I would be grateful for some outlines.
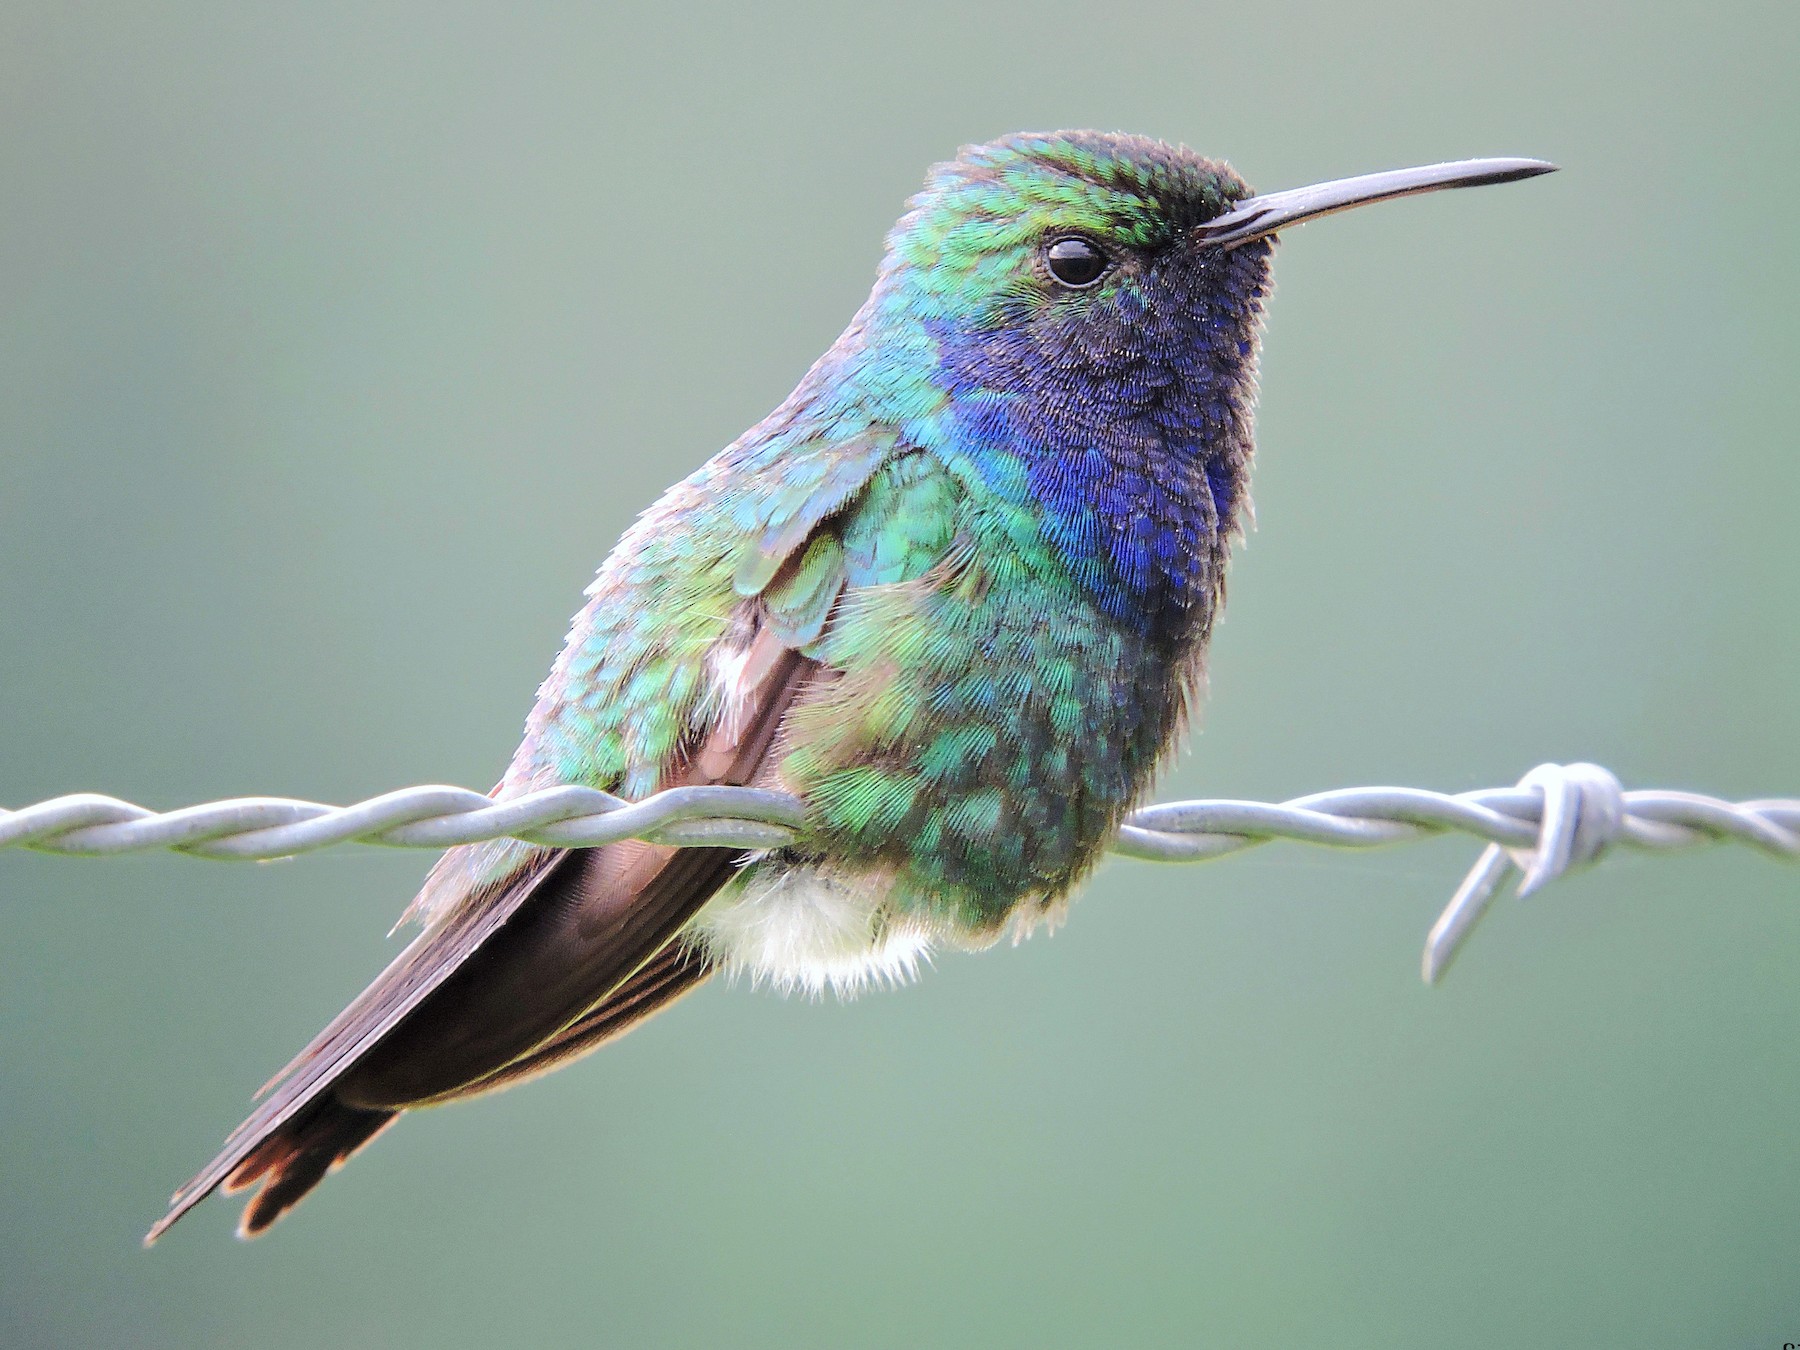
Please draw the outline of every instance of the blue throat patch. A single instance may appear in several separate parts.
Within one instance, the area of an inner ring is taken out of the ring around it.
[[[1257,244],[1197,259],[1169,251],[1109,302],[1047,313],[1031,323],[981,329],[938,317],[924,322],[939,357],[935,381],[949,394],[952,415],[940,453],[965,461],[997,493],[1021,483],[1043,513],[1045,534],[1104,611],[1164,642],[1181,642],[1207,621],[1248,484],[1257,318],[1267,283],[1269,246]]]

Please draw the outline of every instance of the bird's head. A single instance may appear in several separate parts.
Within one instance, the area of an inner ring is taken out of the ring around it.
[[[1250,452],[1256,353],[1273,238],[1287,226],[1361,204],[1433,190],[1528,177],[1552,166],[1531,160],[1478,160],[1377,174],[1258,197],[1226,163],[1138,136],[1080,131],[1017,135],[970,148],[935,169],[891,234],[879,282],[859,325],[881,385],[918,410],[919,438],[1043,513],[1045,533],[1112,606],[1180,635],[1204,619],[1221,574],[1224,542],[1239,518]]]
[[[1272,240],[1285,227],[1350,207],[1441,188],[1506,181],[1548,171],[1552,166],[1533,160],[1475,160],[1374,174],[1258,197],[1228,165],[1162,142],[1131,135],[1076,131],[1017,135],[964,149],[955,160],[936,166],[890,236],[882,281],[890,312],[922,324],[951,349],[945,372],[1005,392],[1045,380],[1093,384],[1085,393],[1104,394],[1111,380],[1142,368],[1200,364],[1199,374],[1227,377],[1260,315]],[[1128,378],[1117,392],[1129,403],[1142,403],[1144,391]],[[1222,328],[1242,330],[1218,343]]]
[[[967,147],[956,160],[936,166],[889,239],[889,269],[916,317],[967,332],[1035,334],[1143,312],[1167,283],[1169,270],[1219,272],[1227,257],[1188,246],[1194,229],[1252,195],[1249,188],[1228,166],[1162,143],[1134,136],[1076,132],[1015,135],[990,144]],[[1266,250],[1258,247],[1231,261],[1241,273],[1260,273]]]

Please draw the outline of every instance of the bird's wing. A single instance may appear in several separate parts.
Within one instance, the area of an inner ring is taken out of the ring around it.
[[[698,987],[711,974],[712,964],[704,952],[680,940],[667,943],[653,958],[613,991],[594,1009],[537,1048],[490,1075],[440,1100],[454,1100],[512,1086],[562,1067],[624,1034]]]
[[[841,554],[813,544],[892,453],[892,435],[801,441],[754,433],[674,488],[629,531],[602,569],[528,725],[528,734],[499,795],[558,781],[580,781],[633,795],[684,782],[747,783],[763,765],[784,710],[815,667],[799,650],[821,630],[843,584]],[[579,1041],[583,1022],[604,1023],[608,996],[653,961],[698,907],[731,876],[739,853],[722,849],[672,849],[631,841],[598,849],[561,850],[514,843],[468,846],[445,855],[421,894],[426,930],[264,1090],[269,1093],[208,1166],[177,1192],[150,1240],[233,1175],[294,1151],[281,1136],[306,1132],[328,1088],[347,1100],[342,1109],[376,1114],[465,1092],[562,1039]],[[294,1203],[344,1152],[306,1164],[311,1180],[281,1206]]]

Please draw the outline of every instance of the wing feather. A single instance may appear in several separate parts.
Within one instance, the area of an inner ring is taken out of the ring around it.
[[[741,854],[723,849],[676,849],[631,841],[598,849],[560,850],[519,845],[452,850],[426,883],[423,932],[265,1088],[266,1096],[205,1168],[180,1189],[146,1240],[151,1242],[214,1189],[260,1183],[262,1192],[246,1212],[244,1232],[265,1228],[400,1110],[502,1086],[580,1055],[693,987],[707,974],[703,959],[670,955],[686,921],[731,877]],[[784,461],[765,444],[734,447],[674,490],[626,536],[597,579],[585,620],[601,607],[643,608],[643,590],[665,585],[677,559],[667,542],[706,493],[713,501],[689,529],[720,531],[719,509],[748,514],[750,552],[727,547],[704,570],[717,580],[681,592],[690,601],[703,592],[729,608],[737,625],[746,606],[752,621],[730,718],[715,709],[711,727],[660,785],[688,782],[750,783],[764,768],[786,710],[818,668],[795,648],[816,636],[843,581],[836,545],[807,549],[819,528],[855,497],[891,451],[892,436],[868,436],[838,447],[815,443]],[[501,794],[545,774],[544,726],[571,707],[569,682],[553,687],[560,674],[612,670],[582,696],[624,688],[637,669],[598,625],[577,625]],[[761,591],[787,587],[773,622]],[[630,786],[630,774],[603,786]]]

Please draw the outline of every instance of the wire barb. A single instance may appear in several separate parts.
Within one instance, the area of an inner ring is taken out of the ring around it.
[[[1542,764],[1514,786],[1452,794],[1402,787],[1347,787],[1278,803],[1197,799],[1149,806],[1130,814],[1112,845],[1124,857],[1167,862],[1204,861],[1280,839],[1344,848],[1373,848],[1455,831],[1489,844],[1429,933],[1422,962],[1425,981],[1437,983],[1509,876],[1520,877],[1514,893],[1522,899],[1572,870],[1591,865],[1617,845],[1661,851],[1712,842],[1738,842],[1791,861],[1800,861],[1800,798],[1734,802],[1682,791],[1624,790],[1616,777],[1600,766]],[[107,795],[75,793],[0,814],[0,846],[88,856],[167,850],[215,859],[270,860],[349,843],[432,849],[505,838],[558,847],[590,847],[633,838],[669,845],[767,849],[791,844],[805,827],[805,803],[787,794],[760,789],[706,786],[671,789],[634,803],[593,788],[567,784],[500,799],[459,787],[423,784],[342,807],[289,798],[235,798],[160,813]]]

